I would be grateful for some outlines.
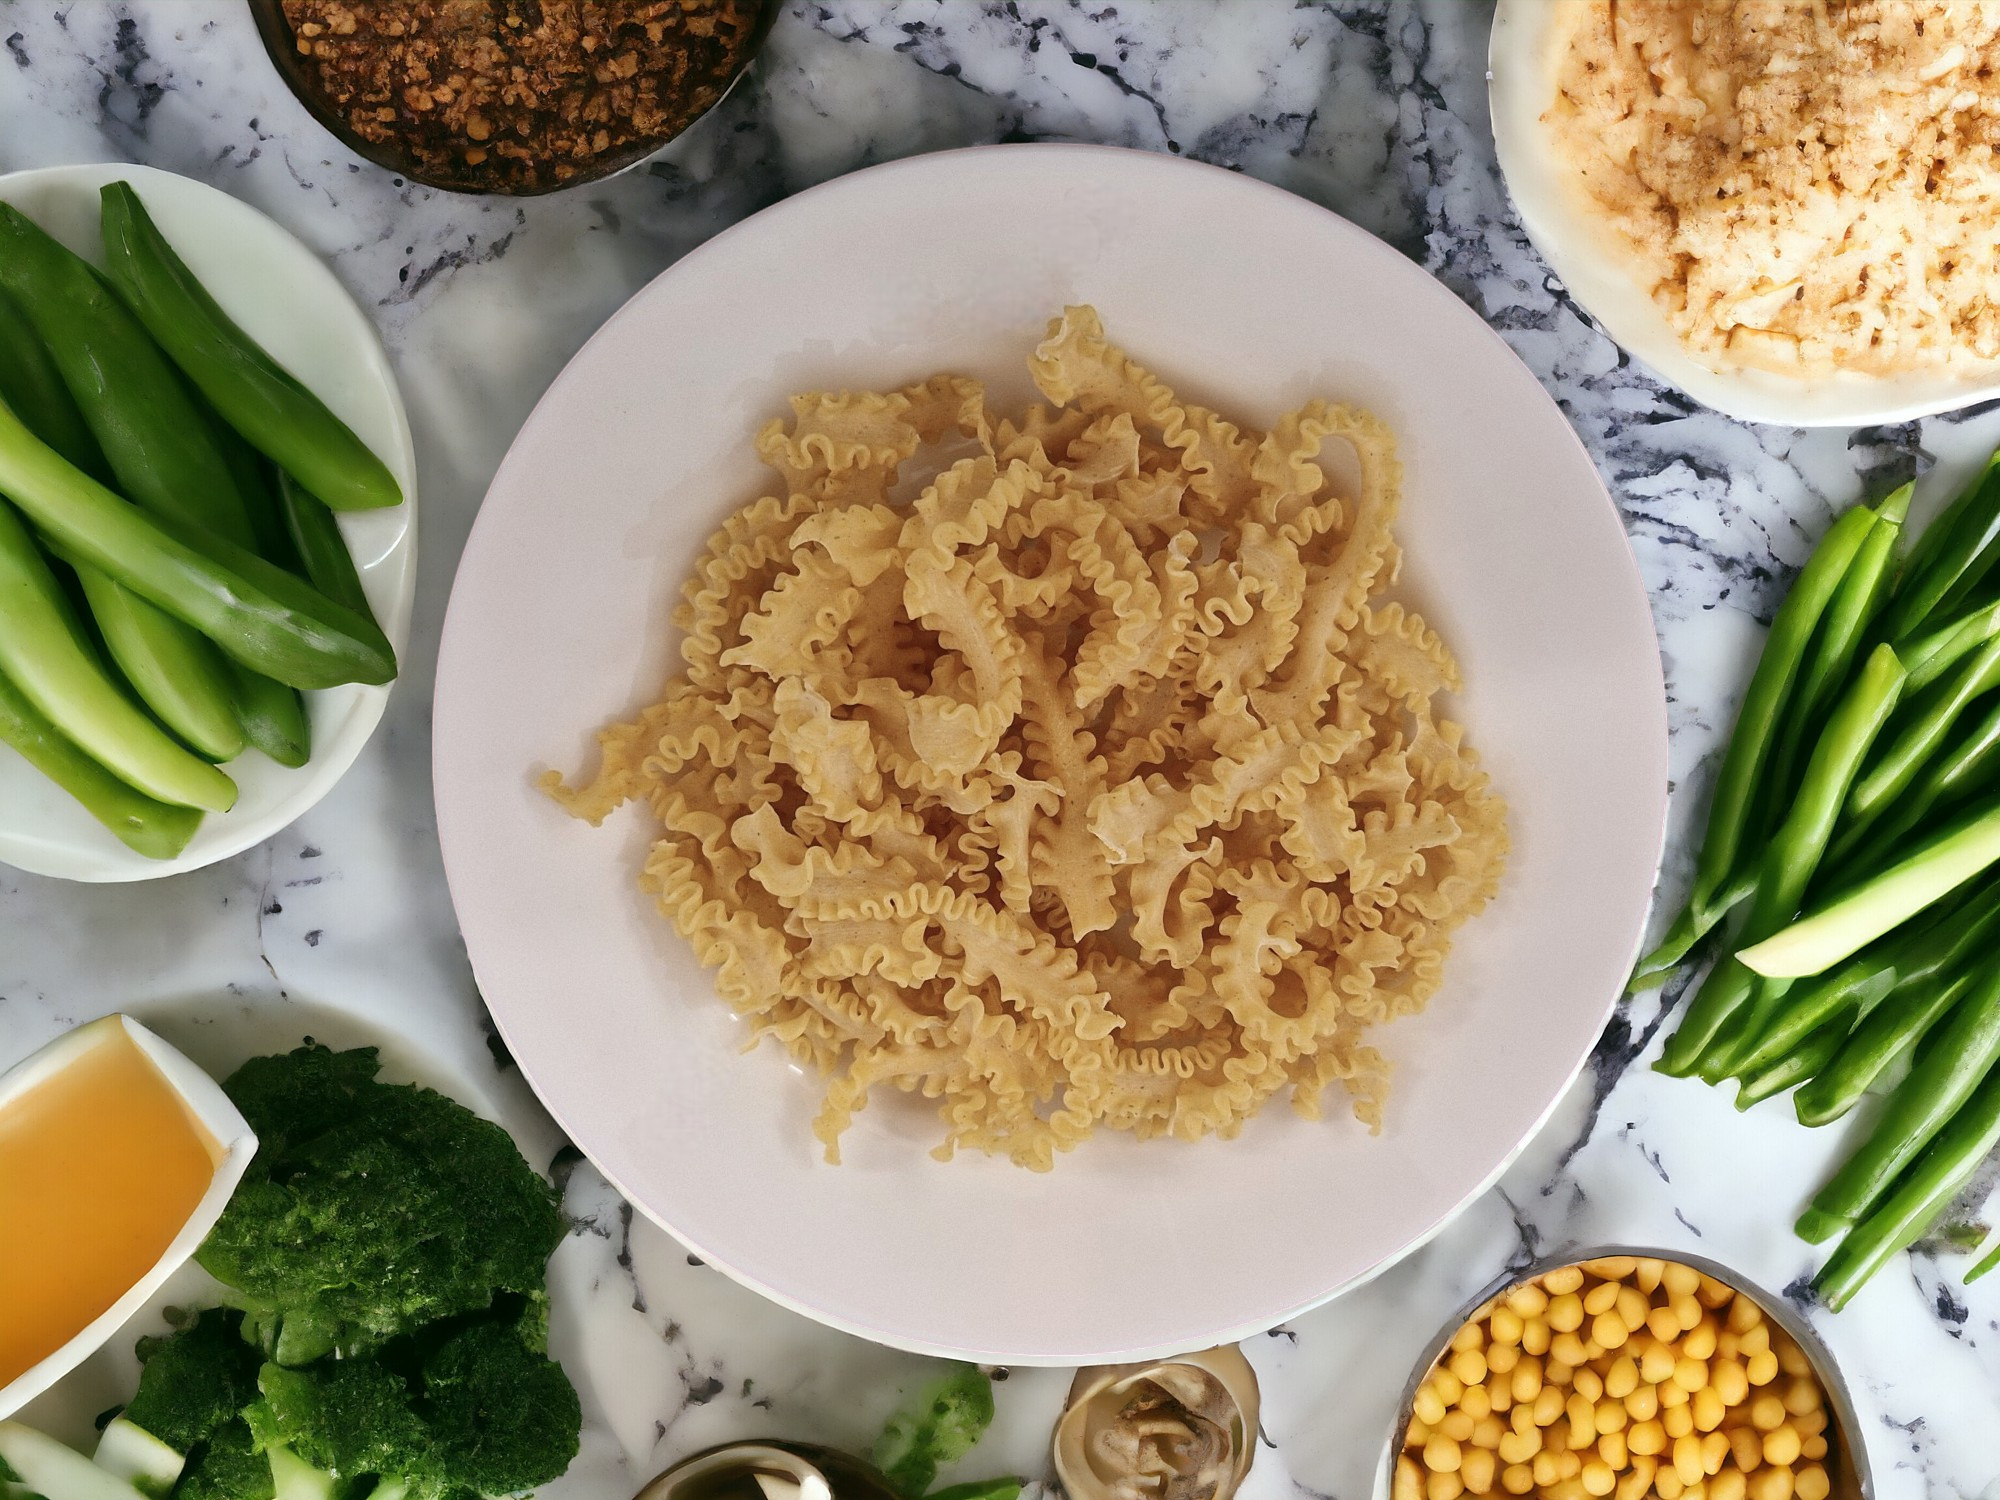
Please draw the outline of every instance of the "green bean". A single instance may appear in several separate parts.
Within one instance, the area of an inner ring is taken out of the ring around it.
[[[1993,1248],[1987,1251],[1966,1273],[1962,1279],[1964,1284],[1969,1285],[1990,1273],[1996,1266],[2000,1266],[2000,1243],[1996,1243]]]
[[[1746,1110],[1763,1100],[1809,1080],[1820,1072],[1836,1055],[1849,1034],[1849,1017],[1839,1015],[1823,1024],[1789,1053],[1753,1072],[1746,1073],[1740,1086],[1736,1106],[1739,1111]]]
[[[1961,664],[1931,695],[1914,705],[1908,722],[1877,757],[1854,787],[1846,810],[1850,819],[1863,826],[1878,817],[1891,801],[1906,792],[1970,704],[2000,685],[2000,636],[1995,636]]]
[[[77,641],[65,616],[59,585],[13,508],[0,503],[0,667],[35,707],[81,748],[138,789],[159,800],[212,810],[226,810],[235,801],[236,789],[230,778],[181,747],[124,696]]]
[[[9,295],[0,290],[0,400],[10,406],[30,428],[69,462],[103,482],[109,482],[110,472],[99,447],[42,338]]]
[[[339,523],[332,511],[283,470],[276,470],[275,487],[279,510],[306,577],[326,596],[372,619],[372,609]]]
[[[322,401],[280,365],[224,313],[156,227],[130,183],[114,182],[102,188],[102,225],[107,262],[112,277],[154,337],[237,432],[336,510],[396,506],[403,498],[392,473]]]
[[[235,661],[298,688],[322,688],[353,681],[384,683],[395,676],[394,653],[377,625],[327,600],[300,580],[227,541],[165,517],[150,518],[67,463],[25,429],[11,412],[0,406],[0,491],[14,500],[44,534],[167,612],[207,634]]]
[[[1736,957],[1757,973],[1774,978],[1798,978],[1819,974],[1915,916],[2000,861],[2000,798],[1989,798],[1974,805],[1925,841],[1898,864],[1808,911],[1778,933],[1741,949]]]
[[[1860,957],[1831,974],[1807,983],[1804,989],[1787,994],[1784,1008],[1745,1043],[1734,1069],[1735,1076],[1744,1077],[1770,1067],[1799,1047],[1816,1029],[1834,1017],[1851,1014],[1858,1021],[1897,988],[1898,972],[1891,960]]]
[[[1884,622],[1882,636],[1892,641],[1901,639],[1929,620],[1988,544],[2000,535],[2000,456],[1998,452],[1977,478],[1928,526],[1908,561]]]
[[[135,852],[152,859],[168,860],[184,850],[204,816],[198,809],[164,803],[147,796],[113,774],[69,740],[4,674],[0,674],[0,740],[12,746],[35,768],[84,807],[87,812]]]
[[[1895,490],[1875,508],[1876,520],[1831,599],[1814,636],[1797,685],[1788,702],[1772,772],[1765,780],[1768,827],[1779,823],[1795,789],[1801,762],[1849,677],[1863,642],[1894,590],[1897,546],[1915,486],[1910,482]]]
[[[1942,1129],[2000,1059],[2000,968],[1984,974],[1947,1021],[1934,1050],[1917,1064],[1892,1092],[1885,1107],[1858,1148],[1813,1198],[1806,1217],[1800,1221],[1800,1235],[1817,1244],[1860,1218],[1877,1205],[1897,1176]]]
[[[1892,648],[1878,645],[1835,709],[1815,747],[1789,815],[1770,839],[1740,941],[1750,946],[1781,930],[1797,914],[1855,775],[1894,708],[1906,675]],[[1732,1039],[1723,1037],[1727,1023],[1752,996],[1757,979],[1732,957],[1721,964],[1689,1008],[1662,1055],[1660,1070],[1680,1077],[1704,1067],[1725,1067],[1730,1053],[1751,1038],[1739,1028]],[[1782,987],[1764,992],[1767,1007],[1782,994]]]
[[[1930,685],[1974,650],[2000,632],[2000,603],[1985,605],[1955,617],[1944,625],[1924,630],[1894,643],[1900,659],[1904,660],[1910,672],[1909,692],[1913,694]]]
[[[244,749],[244,731],[233,710],[225,660],[206,638],[119,585],[93,567],[72,563],[108,652],[139,697],[182,741],[211,762],[230,761]]]
[[[1801,1123],[1813,1128],[1827,1124],[1849,1113],[1899,1057],[1903,1056],[1964,998],[1975,982],[1972,973],[1959,973],[1899,992],[1893,999],[1877,1007],[1852,1033],[1832,1062],[1795,1096],[1796,1113]]]
[[[1855,876],[1893,862],[1896,852],[1912,832],[1926,825],[1937,813],[1948,812],[1968,799],[1989,789],[2000,768],[2000,703],[1996,703],[1972,729],[1960,735],[1944,752],[1927,765],[1920,779],[1877,822],[1848,829],[1836,840],[1828,862],[1836,871],[1830,889],[1853,883]]]
[[[1882,1203],[1848,1233],[1815,1278],[1814,1285],[1833,1312],[1843,1308],[1866,1281],[1935,1222],[1976,1175],[1986,1157],[2000,1141],[2000,1075],[1989,1075],[1897,1182]]]

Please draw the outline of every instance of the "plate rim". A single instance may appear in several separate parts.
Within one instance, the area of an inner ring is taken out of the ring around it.
[[[279,769],[286,778],[299,777],[302,784],[261,815],[234,825],[211,846],[203,843],[203,832],[223,825],[230,814],[207,814],[189,847],[166,861],[146,858],[92,825],[88,842],[26,841],[0,822],[0,864],[36,876],[90,884],[135,884],[201,869],[236,856],[274,837],[324,800],[347,775],[378,729],[392,692],[406,668],[416,593],[419,542],[418,455],[402,390],[377,325],[324,258],[290,228],[254,204],[192,176],[138,163],[92,160],[0,172],[0,201],[10,201],[11,188],[45,184],[95,186],[99,181],[123,177],[143,189],[147,182],[171,182],[168,192],[216,196],[259,219],[275,231],[301,266],[309,263],[324,285],[310,294],[337,293],[365,335],[370,374],[385,392],[393,431],[395,466],[405,471],[403,532],[374,567],[400,567],[385,632],[397,657],[398,676],[386,684],[350,684],[356,712],[330,744],[318,745],[305,766]],[[50,857],[59,848],[66,857]]]
[[[825,195],[852,191],[855,180],[884,181],[897,176],[948,170],[959,159],[989,159],[998,155],[1058,158],[1212,174],[1260,196],[1282,211],[1333,222],[1358,250],[1425,282],[1455,309],[1454,320],[1495,344],[1548,403],[1566,442],[1592,475],[1608,522],[1620,533],[1624,604],[1651,639],[1648,742],[1652,807],[1647,813],[1648,895],[1633,917],[1625,966],[1640,952],[1667,830],[1669,753],[1665,674],[1649,592],[1621,515],[1598,466],[1554,397],[1492,326],[1424,267],[1351,221],[1312,200],[1261,179],[1190,159],[1123,147],[1071,142],[983,144],[899,158],[826,180],[752,214],[702,242],[641,286],[592,334],[551,381],[499,465],[487,493],[498,490],[541,406],[619,321],[661,281],[690,265],[728,253],[739,234],[771,232],[765,221]],[[820,1309],[748,1272],[665,1218],[631,1191],[624,1177],[583,1144],[565,1111],[545,1093],[533,1064],[499,1012],[488,1009],[540,1104],[613,1187],[646,1218],[728,1277],[777,1304],[823,1325],[892,1347],[926,1355],[1047,1367],[1156,1358],[1189,1348],[1186,1339],[1141,1343],[1083,1354],[1071,1349],[1054,1355],[982,1348],[888,1331],[859,1319]],[[1362,1272],[1285,1307],[1225,1325],[1214,1337],[1221,1342],[1238,1341],[1288,1321],[1372,1280],[1425,1246],[1490,1189],[1536,1139],[1586,1068],[1623,991],[1621,985],[1609,985],[1588,1040],[1528,1129],[1489,1172],[1401,1247]],[[452,782],[443,772],[449,739],[444,700],[456,644],[465,631],[459,584],[483,537],[501,525],[496,510],[483,502],[465,542],[442,625],[433,693],[432,781],[447,883],[455,908],[466,882],[455,872],[445,795]],[[479,964],[468,942],[468,958],[478,976]]]

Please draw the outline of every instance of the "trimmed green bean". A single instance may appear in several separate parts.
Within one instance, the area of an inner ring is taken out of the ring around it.
[[[353,681],[380,683],[395,677],[394,653],[377,625],[326,599],[304,582],[227,541],[164,517],[150,518],[65,462],[0,406],[0,493],[11,497],[45,534],[166,611],[205,633],[233,660],[297,688],[322,688]]]
[[[204,816],[196,809],[164,803],[149,797],[119,778],[65,737],[4,674],[0,674],[0,740],[12,746],[35,768],[64,791],[129,848],[148,858],[167,860],[184,850]]]
[[[1897,702],[1906,675],[1892,648],[1877,646],[1834,711],[1814,749],[1790,813],[1769,842],[1740,942],[1749,947],[1778,932],[1796,916],[1855,776]],[[1733,1038],[1724,1038],[1725,1026],[1756,990],[1756,978],[1734,957],[1724,961],[1692,1004],[1662,1054],[1661,1071],[1681,1076],[1706,1067],[1728,1070],[1730,1053],[1755,1038],[1740,1027]],[[1781,987],[1764,990],[1762,1009],[1773,1007],[1784,993]]]
[[[1907,791],[1970,704],[2000,686],[2000,636],[1995,636],[1961,664],[1935,692],[1913,706],[1910,722],[1893,738],[1854,787],[1846,809],[1850,820],[1864,826],[1880,815],[1893,800]]]
[[[1989,1250],[1968,1270],[1963,1278],[1963,1283],[1969,1285],[1990,1273],[1996,1266],[2000,1266],[2000,1243],[1996,1243],[1993,1248]]]
[[[305,576],[326,596],[373,619],[372,609],[347,543],[334,513],[283,470],[274,471],[278,509]]]
[[[125,697],[80,645],[66,620],[58,583],[14,509],[0,503],[0,667],[34,706],[82,749],[144,793],[159,800],[217,811],[233,806],[237,789],[228,776],[184,749]]]
[[[1883,635],[1888,640],[1900,640],[1930,619],[1989,542],[2000,535],[2000,453],[1996,453],[1981,473],[1925,531],[1907,563],[1884,622]]]
[[[1936,1048],[1916,1065],[1895,1089],[1863,1142],[1810,1202],[1814,1243],[1830,1237],[1828,1226],[1844,1226],[1858,1220],[1878,1204],[1894,1180],[1939,1133],[2000,1059],[2000,968],[1984,973],[1945,1025]]]
[[[1833,1312],[1842,1309],[1869,1278],[1928,1229],[1975,1176],[1986,1157],[2000,1141],[2000,1075],[1989,1075],[1901,1178],[1881,1204],[1849,1232],[1815,1278],[1814,1285]]]
[[[1959,974],[1908,989],[1880,1006],[1854,1030],[1834,1060],[1795,1096],[1796,1113],[1801,1123],[1812,1128],[1828,1124],[1851,1111],[1898,1058],[1907,1052],[1965,997],[1975,981],[1971,974]]]
[[[233,708],[224,658],[206,638],[119,585],[94,567],[73,564],[108,653],[139,697],[181,741],[211,762],[227,762],[242,752],[245,734]]]
[[[1942,676],[1966,656],[2000,632],[2000,604],[1988,604],[1956,617],[1945,625],[1922,631],[1894,643],[1900,659],[1904,660],[1910,672],[1909,692],[1914,695]]]
[[[1820,542],[1777,612],[1746,695],[1718,777],[1694,881],[1692,903],[1701,920],[1712,922],[1717,916],[1714,905],[1737,871],[1739,854],[1785,708],[1816,627],[1876,521],[1874,512],[1859,506],[1840,518]]]
[[[54,359],[33,325],[5,291],[0,289],[0,398],[35,432],[70,463],[104,482],[111,477],[103,456]]]
[[[318,397],[282,367],[222,310],[156,227],[130,183],[114,182],[102,188],[102,224],[107,263],[112,277],[152,335],[238,433],[336,509],[378,508],[402,503],[401,489],[385,464]]]
[[[1840,889],[1893,861],[1909,835],[1928,826],[1936,815],[1952,811],[1970,798],[1992,789],[1996,777],[2000,777],[2000,703],[1996,703],[1971,730],[1959,736],[1943,753],[1929,763],[1920,779],[1873,824],[1849,829],[1835,841],[1828,862],[1836,872],[1827,889]]]
[[[1740,1086],[1736,1104],[1739,1111],[1746,1110],[1768,1098],[1807,1081],[1818,1074],[1836,1055],[1849,1034],[1849,1017],[1840,1015],[1820,1026],[1791,1052],[1745,1076]]]

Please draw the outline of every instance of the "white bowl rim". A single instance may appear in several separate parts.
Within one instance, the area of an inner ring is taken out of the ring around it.
[[[253,1158],[258,1142],[251,1128],[217,1082],[174,1047],[131,1016],[114,1012],[65,1032],[0,1075],[0,1107],[57,1074],[102,1041],[110,1029],[121,1027],[215,1141],[220,1152],[208,1188],[153,1266],[118,1299],[70,1339],[0,1389],[0,1419],[48,1389],[109,1340],[182,1264],[189,1260],[220,1217]]]
[[[2000,395],[2000,366],[1984,373],[1878,376],[1846,371],[1806,382],[1755,369],[1716,371],[1692,357],[1656,306],[1625,270],[1605,228],[1587,214],[1561,180],[1559,159],[1539,127],[1538,118],[1553,92],[1553,52],[1545,37],[1564,7],[1549,0],[1497,0],[1490,37],[1488,63],[1490,121],[1502,177],[1527,237],[1578,304],[1628,355],[1666,382],[1726,416],[1748,422],[1797,427],[1850,427],[1896,423],[1962,408]]]
[[[400,661],[407,655],[417,576],[418,506],[416,454],[405,403],[376,326],[324,261],[288,228],[247,202],[193,177],[135,163],[99,162],[38,167],[0,174],[0,201],[9,201],[16,190],[72,186],[91,189],[122,178],[139,189],[209,198],[221,220],[256,226],[290,258],[286,273],[297,280],[297,297],[322,301],[347,322],[364,372],[386,397],[387,451],[381,453],[404,490],[404,505],[391,512],[366,512],[341,523],[350,529],[401,522],[400,534],[374,562],[356,559],[377,616]],[[255,772],[291,783],[283,798],[255,815],[209,813],[187,848],[170,860],[156,860],[137,854],[77,809],[75,832],[67,837],[22,835],[0,822],[0,862],[37,875],[94,883],[140,882],[198,869],[241,853],[283,830],[327,796],[366,748],[386,708],[393,683],[376,685],[354,684],[334,690],[352,705],[331,736],[315,736],[312,757],[299,769],[258,764]],[[210,288],[228,309],[234,288],[223,283]],[[0,744],[0,756],[15,757],[13,749]]]

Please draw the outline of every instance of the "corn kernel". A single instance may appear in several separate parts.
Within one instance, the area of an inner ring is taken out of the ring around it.
[[[1711,1432],[1701,1437],[1701,1454],[1705,1475],[1715,1476],[1731,1454],[1726,1435],[1719,1432]]]
[[[1655,1456],[1666,1451],[1668,1439],[1663,1426],[1656,1418],[1635,1422],[1625,1436],[1629,1451],[1634,1455]]]
[[[1610,1364],[1604,1375],[1604,1393],[1621,1401],[1638,1388],[1640,1382],[1637,1364],[1629,1355],[1622,1355]]]
[[[1734,1358],[1721,1358],[1711,1366],[1710,1379],[1716,1394],[1726,1407],[1739,1405],[1747,1398],[1749,1387],[1747,1373],[1743,1365]]]
[[[1560,1479],[1558,1457],[1555,1453],[1544,1450],[1536,1455],[1532,1461],[1531,1472],[1535,1484],[1539,1487],[1546,1488],[1555,1485]]]
[[[1583,1296],[1583,1307],[1586,1315],[1594,1317],[1615,1307],[1620,1286],[1617,1282],[1608,1280],[1592,1286]]]
[[[1476,1448],[1464,1454],[1461,1461],[1460,1477],[1466,1491],[1476,1495],[1484,1495],[1492,1489],[1497,1471],[1495,1456],[1491,1449]]]
[[[1405,1439],[1405,1447],[1420,1449],[1430,1436],[1432,1429],[1420,1419],[1413,1417],[1406,1430]]]
[[[1504,1298],[1505,1306],[1524,1321],[1538,1317],[1546,1311],[1549,1301],[1548,1293],[1540,1285],[1530,1282],[1518,1286],[1509,1291]]]
[[[1452,1373],[1466,1386],[1479,1385],[1485,1382],[1488,1372],[1484,1354],[1477,1350],[1465,1350],[1453,1353],[1449,1366]]]
[[[1550,1354],[1552,1358],[1574,1369],[1588,1364],[1591,1356],[1584,1341],[1573,1331],[1558,1332],[1551,1341]]]
[[[1674,1470],[1683,1484],[1690,1486],[1703,1479],[1705,1474],[1700,1439],[1691,1433],[1675,1438],[1672,1450],[1672,1459]],[[1454,1449],[1452,1467],[1456,1468],[1456,1453]]]
[[[1700,1273],[1687,1265],[1676,1262],[1668,1262],[1663,1271],[1662,1282],[1670,1295],[1693,1295],[1698,1291],[1701,1280]]]
[[[1580,1292],[1584,1281],[1584,1273],[1579,1266],[1567,1266],[1547,1273],[1542,1279],[1543,1288],[1553,1297]]]
[[[1535,1486],[1534,1476],[1531,1468],[1525,1464],[1514,1464],[1503,1470],[1500,1476],[1501,1487],[1507,1494],[1515,1496],[1525,1496],[1532,1492]]]
[[[1422,1475],[1416,1463],[1405,1455],[1397,1458],[1392,1489],[1392,1500],[1420,1500],[1422,1492]]]
[[[1433,1473],[1456,1473],[1460,1467],[1462,1454],[1459,1442],[1439,1432],[1424,1447],[1422,1456],[1425,1467]]]
[[[1677,1361],[1672,1376],[1672,1383],[1691,1395],[1708,1385],[1708,1368],[1705,1362],[1698,1358],[1685,1356]]]
[[[1552,1331],[1545,1318],[1540,1316],[1534,1316],[1525,1321],[1521,1343],[1524,1352],[1540,1356],[1548,1352]]]
[[[1483,1328],[1477,1321],[1468,1321],[1457,1330],[1450,1341],[1450,1348],[1455,1352],[1479,1350],[1484,1347],[1485,1337]]]
[[[1602,1380],[1597,1372],[1587,1367],[1576,1369],[1571,1383],[1574,1391],[1594,1404],[1603,1394]]]
[[[1819,1463],[1812,1463],[1796,1471],[1794,1490],[1797,1500],[1826,1500],[1830,1490],[1830,1481],[1826,1470]]]
[[[1488,1319],[1488,1334],[1492,1344],[1518,1345],[1524,1324],[1522,1317],[1510,1307],[1503,1305],[1494,1309]]]
[[[1775,1352],[1767,1348],[1750,1353],[1746,1360],[1746,1376],[1749,1384],[1756,1388],[1772,1384],[1779,1372],[1779,1363]]]
[[[1764,1393],[1750,1404],[1750,1419],[1753,1426],[1762,1433],[1774,1430],[1784,1422],[1787,1414],[1783,1400],[1774,1393]]]
[[[1774,1465],[1792,1465],[1801,1457],[1802,1441],[1796,1430],[1788,1422],[1764,1434],[1761,1452],[1766,1463]]]
[[[1557,1466],[1560,1480],[1572,1480],[1577,1478],[1580,1472],[1582,1460],[1580,1454],[1575,1451],[1568,1451],[1558,1456]]]
[[[1762,1323],[1744,1332],[1739,1339],[1739,1353],[1745,1358],[1771,1348],[1771,1331],[1768,1323]]]
[[[1816,1435],[1802,1440],[1801,1453],[1803,1459],[1815,1462],[1823,1460],[1828,1456],[1828,1442],[1823,1436]]]
[[[1746,1500],[1747,1476],[1741,1469],[1727,1468],[1715,1474],[1707,1483],[1708,1500]]]
[[[1438,1395],[1447,1407],[1455,1405],[1463,1394],[1463,1383],[1447,1368],[1440,1367],[1432,1372],[1431,1382],[1437,1390]]]
[[[1535,1399],[1533,1410],[1534,1419],[1538,1427],[1546,1428],[1554,1424],[1564,1410],[1565,1402],[1559,1384],[1546,1385]]]
[[[1705,1386],[1693,1393],[1690,1404],[1694,1426],[1698,1432],[1709,1433],[1720,1427],[1726,1414],[1726,1407],[1720,1396],[1712,1387]]]
[[[1585,1338],[1584,1347],[1585,1361],[1594,1365],[1606,1354],[1605,1348],[1593,1338]]]
[[[1719,1310],[1727,1306],[1736,1296],[1735,1290],[1723,1282],[1704,1274],[1701,1278],[1701,1284],[1697,1294],[1706,1307],[1715,1310]]]
[[[1671,1465],[1660,1468],[1653,1483],[1654,1492],[1661,1500],[1682,1500],[1686,1488],[1680,1480]]]
[[[1525,1354],[1510,1373],[1510,1391],[1515,1402],[1532,1402],[1539,1393],[1543,1384],[1543,1371],[1541,1359]]]
[[[1793,1500],[1795,1477],[1791,1469],[1784,1467],[1765,1467],[1750,1476],[1747,1487],[1750,1500]]]
[[[1699,1299],[1695,1295],[1677,1294],[1670,1299],[1669,1305],[1674,1314],[1681,1332],[1685,1333],[1698,1325],[1702,1319],[1702,1308]]]
[[[1705,1500],[1706,1494],[1706,1481],[1697,1481],[1696,1483],[1685,1488],[1683,1492],[1683,1500]]]
[[[1542,1450],[1541,1437],[1538,1430],[1531,1434],[1512,1432],[1502,1435],[1496,1450],[1501,1460],[1511,1465],[1529,1464]]]
[[[1458,1500],[1464,1492],[1463,1482],[1456,1472],[1445,1472],[1433,1471],[1426,1480],[1425,1487],[1426,1500]]]
[[[1462,1443],[1470,1440],[1475,1418],[1461,1408],[1453,1408],[1438,1425],[1436,1430],[1444,1437],[1454,1442]]]
[[[1660,1407],[1657,1387],[1650,1385],[1638,1385],[1624,1400],[1629,1415],[1636,1421],[1644,1421],[1657,1417]]]
[[[1636,1259],[1632,1278],[1641,1290],[1649,1295],[1658,1288],[1663,1278],[1666,1263],[1663,1259],[1642,1257]]]
[[[1660,1420],[1667,1435],[1677,1441],[1693,1433],[1693,1423],[1690,1409],[1685,1404],[1669,1407],[1664,1411]]]
[[[1658,1387],[1660,1404],[1664,1410],[1686,1409],[1690,1400],[1689,1393],[1670,1380]]]
[[[1676,1339],[1680,1336],[1681,1330],[1678,1318],[1670,1306],[1652,1307],[1647,1314],[1646,1325],[1649,1332],[1655,1339],[1664,1342]]]
[[[1784,1396],[1784,1406],[1789,1413],[1795,1416],[1802,1416],[1820,1409],[1824,1400],[1817,1382],[1809,1376],[1801,1376],[1789,1381]]]
[[[1646,1294],[1633,1285],[1621,1286],[1615,1309],[1629,1328],[1635,1330],[1643,1326],[1652,1307]]]
[[[1566,1388],[1574,1377],[1575,1366],[1559,1359],[1551,1352],[1544,1364],[1544,1376],[1545,1384]]]
[[[1796,1343],[1788,1338],[1777,1341],[1775,1346],[1781,1366],[1787,1375],[1797,1377],[1809,1376],[1811,1372],[1810,1361]]]
[[[1799,1429],[1803,1436],[1821,1432],[1826,1427],[1827,1419],[1825,1409],[1821,1407],[1800,1415],[1795,1415],[1792,1419],[1792,1424]]]
[[[1666,1341],[1656,1341],[1642,1351],[1639,1365],[1641,1377],[1646,1383],[1658,1385],[1670,1380],[1676,1363],[1675,1354]]]
[[[1622,1432],[1628,1424],[1629,1416],[1622,1402],[1607,1397],[1597,1403],[1595,1410],[1596,1428],[1600,1435],[1613,1432]]]
[[[1594,1445],[1597,1435],[1594,1423],[1594,1414],[1587,1412],[1581,1421],[1572,1416],[1567,1439],[1568,1448],[1572,1450],[1580,1450]]]
[[[1487,1402],[1490,1411],[1503,1414],[1512,1407],[1511,1385],[1507,1375],[1496,1373],[1490,1377],[1485,1389]]]
[[[1476,1420],[1488,1415],[1491,1410],[1491,1403],[1486,1387],[1482,1385],[1468,1385],[1458,1402],[1458,1409]]]
[[[1434,1426],[1443,1419],[1447,1409],[1446,1404],[1439,1395],[1434,1384],[1428,1381],[1418,1391],[1413,1401],[1413,1410],[1417,1418],[1429,1425]]]
[[[1560,1481],[1545,1493],[1544,1500],[1591,1500],[1577,1476],[1571,1476]]]
[[[1738,1468],[1747,1474],[1761,1465],[1761,1435],[1755,1428],[1746,1426],[1732,1429],[1727,1434],[1734,1460]]]
[[[1682,1340],[1680,1352],[1683,1356],[1705,1362],[1715,1354],[1718,1329],[1713,1318],[1704,1317]]]
[[[1625,1435],[1622,1431],[1601,1434],[1597,1445],[1599,1455],[1604,1462],[1612,1467],[1614,1472],[1623,1472],[1629,1463],[1629,1454]]]
[[[1630,1329],[1615,1309],[1598,1314],[1593,1320],[1591,1326],[1591,1341],[1607,1351],[1622,1348],[1630,1338]]]
[[[1475,1447],[1486,1450],[1495,1450],[1501,1438],[1508,1430],[1498,1416],[1489,1415],[1475,1421],[1470,1441]]]
[[[1579,1478],[1586,1493],[1593,1497],[1603,1497],[1611,1495],[1616,1485],[1616,1475],[1611,1466],[1600,1459],[1583,1465]]]
[[[1532,1403],[1522,1403],[1516,1405],[1509,1414],[1509,1424],[1512,1431],[1523,1435],[1538,1434],[1540,1429],[1535,1424]]]
[[[1558,1333],[1574,1332],[1581,1327],[1584,1317],[1584,1307],[1581,1299],[1574,1291],[1553,1296],[1545,1319],[1552,1330]]]
[[[1643,1500],[1652,1488],[1657,1467],[1656,1459],[1648,1457],[1640,1457],[1633,1460],[1630,1469],[1620,1480],[1615,1493],[1618,1500]]]

